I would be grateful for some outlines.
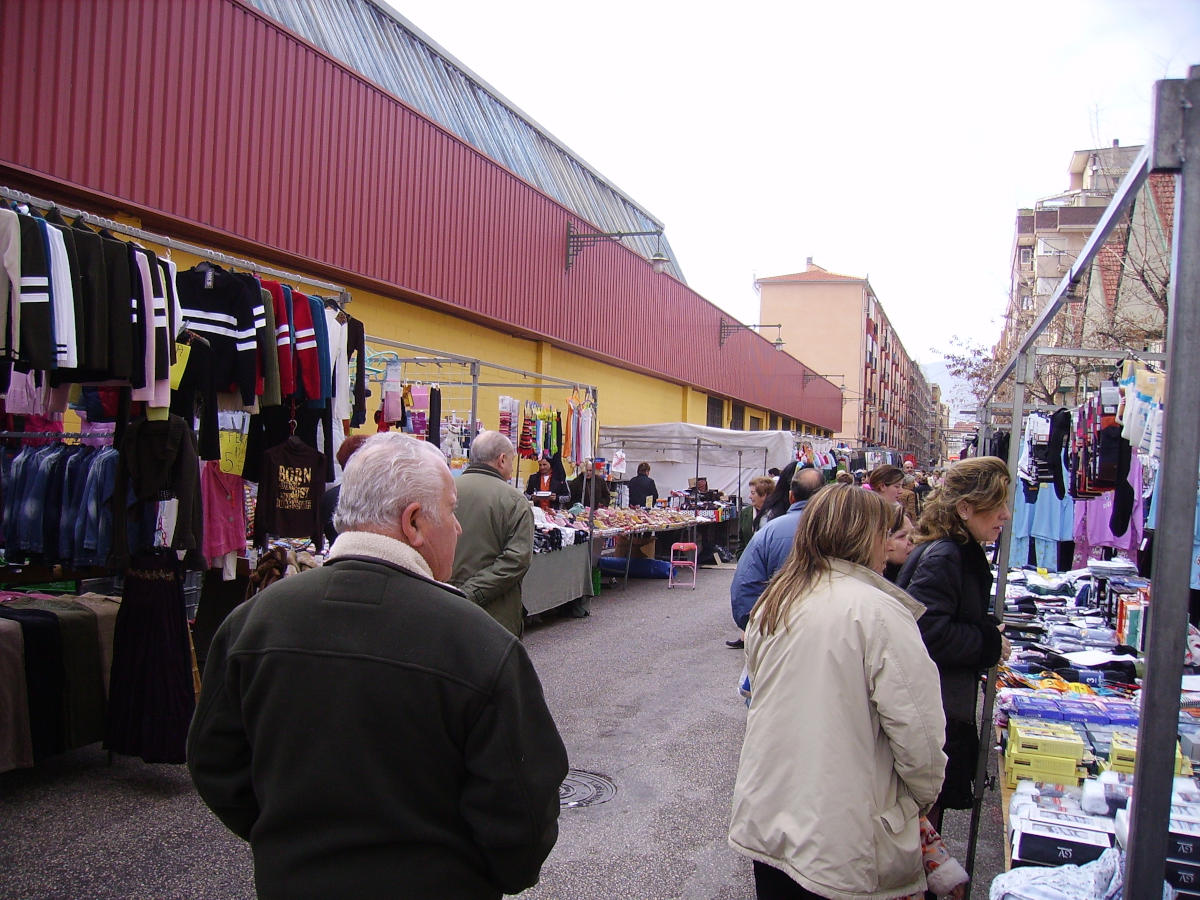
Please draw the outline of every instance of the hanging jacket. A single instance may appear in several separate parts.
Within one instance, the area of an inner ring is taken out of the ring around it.
[[[187,551],[184,562],[189,568],[204,570],[206,563],[202,554],[202,505],[199,481],[199,459],[191,424],[172,414],[166,421],[141,419],[128,425],[119,450],[119,460],[113,492],[113,534],[110,567],[120,569],[127,568],[131,554],[150,549],[152,536],[129,526],[141,521],[148,508],[156,505],[162,493],[173,494],[178,501],[178,512],[170,549]]]
[[[304,399],[316,400],[321,398],[321,378],[318,345],[311,307],[307,295],[292,290],[291,297],[292,322],[295,343],[294,348],[297,390],[302,391]]]
[[[347,358],[356,357],[353,409],[350,419],[351,428],[363,425],[366,420],[366,368],[365,329],[362,322],[350,316],[346,326],[347,344]]]
[[[244,405],[254,404],[257,373],[256,366],[257,348],[255,303],[244,285],[230,273],[217,267],[205,265],[178,273],[177,282],[185,325],[208,339],[214,354],[214,381],[218,391],[239,390]]]
[[[284,294],[284,287],[278,281],[263,280],[260,285],[270,294],[275,322],[275,340],[280,397],[288,397],[295,393],[296,386],[293,353],[293,336],[290,316]]]
[[[15,360],[19,334],[21,279],[21,253],[20,224],[16,211],[0,207],[0,362]]]
[[[129,253],[126,245],[105,229],[100,233],[109,296],[108,347],[107,373],[110,378],[129,379],[132,369],[133,343],[133,321],[131,308],[133,293],[131,278]],[[75,228],[83,227],[78,221]]]
[[[21,246],[20,262],[21,268],[21,286],[18,365],[21,371],[49,370],[55,367],[55,343],[50,291],[50,263],[37,219],[30,215],[18,214]]]

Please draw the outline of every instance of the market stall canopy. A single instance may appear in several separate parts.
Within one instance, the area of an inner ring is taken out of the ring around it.
[[[682,423],[664,423],[638,426],[601,426],[598,454],[610,460],[616,450],[624,450],[627,462],[626,480],[634,476],[639,463],[648,462],[660,494],[689,488],[689,479],[698,476],[708,478],[709,488],[729,494],[746,494],[745,486],[751,477],[762,475],[771,467],[782,468],[796,458],[796,436],[790,431],[740,431]],[[739,486],[739,452],[741,465]]]

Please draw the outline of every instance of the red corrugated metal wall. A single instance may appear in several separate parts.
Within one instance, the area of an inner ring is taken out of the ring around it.
[[[456,308],[464,314],[640,370],[655,373],[834,430],[840,427],[841,397],[837,387],[820,378],[804,384],[805,367],[755,335],[739,334],[718,349],[720,310],[620,245],[608,243],[586,249],[565,273],[566,223],[589,227],[542,193],[289,32],[235,0],[116,0],[112,2],[8,0],[0,5],[0,81],[5,87],[0,162],[4,175],[115,201],[153,220],[171,220],[218,243],[224,235],[273,255],[344,273],[343,281],[392,286],[398,296]]]

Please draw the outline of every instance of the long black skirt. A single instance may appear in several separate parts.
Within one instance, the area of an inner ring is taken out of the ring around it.
[[[109,702],[104,747],[118,753],[139,756],[148,763],[185,763],[186,736],[195,707],[195,700],[183,589],[183,568],[171,554],[134,558],[132,566],[125,572],[122,599],[115,626]]]

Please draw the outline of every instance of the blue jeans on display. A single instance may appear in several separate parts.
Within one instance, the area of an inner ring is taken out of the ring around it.
[[[1034,541],[1036,557],[1038,566],[1045,569],[1049,572],[1058,572],[1058,541],[1035,537]]]
[[[1028,563],[1030,537],[1014,537],[1011,542],[1009,566],[1022,567]]]

